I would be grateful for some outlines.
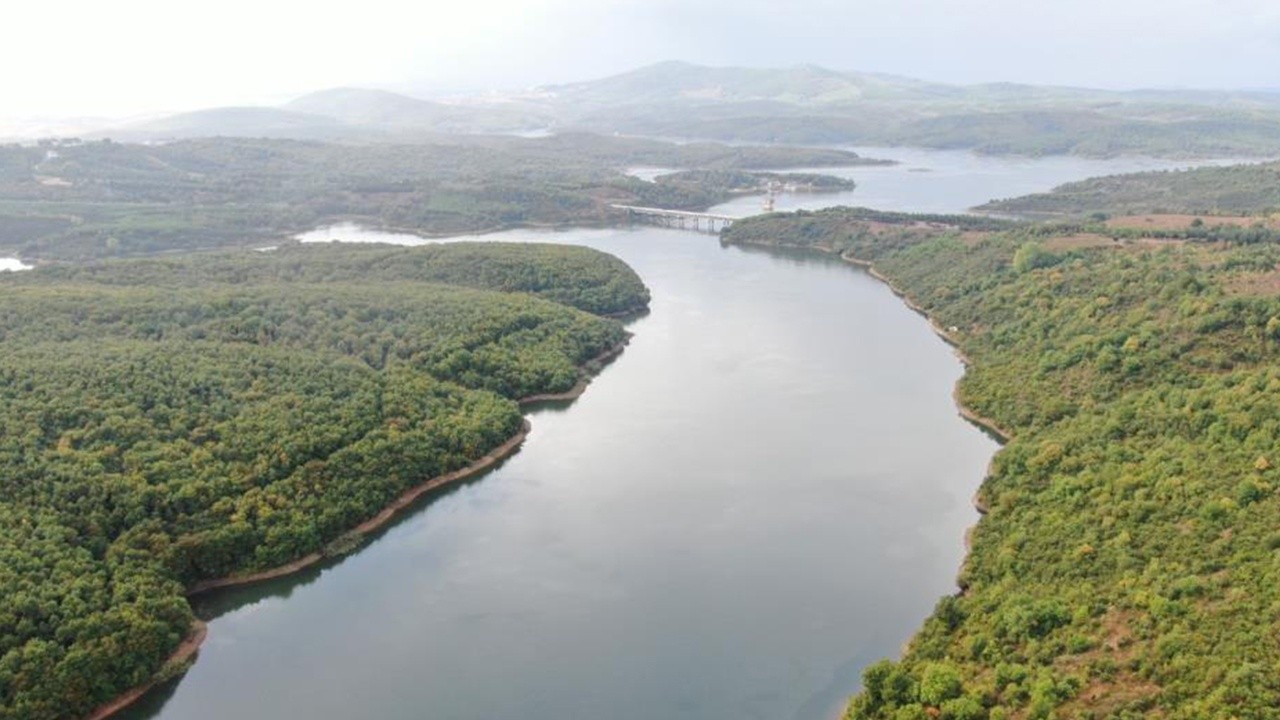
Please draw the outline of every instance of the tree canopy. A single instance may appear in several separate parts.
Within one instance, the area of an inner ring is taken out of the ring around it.
[[[411,250],[325,246],[42,269],[0,277],[0,592],[0,719],[21,720],[76,718],[152,676],[187,633],[193,619],[183,589],[199,581],[271,568],[326,549],[408,489],[430,478],[464,467],[514,435],[522,425],[518,397],[567,390],[579,380],[584,362],[626,341],[620,323],[569,306],[573,303],[603,313],[637,309],[647,304],[647,291],[627,266],[608,256],[581,248],[479,244]]]

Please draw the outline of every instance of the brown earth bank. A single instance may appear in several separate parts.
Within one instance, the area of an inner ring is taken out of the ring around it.
[[[524,420],[519,431],[494,449],[465,467],[430,479],[404,492],[377,514],[353,528],[344,537],[353,540],[371,533],[382,528],[425,493],[470,477],[486,470],[515,452],[527,436],[532,426],[528,420]],[[217,589],[245,585],[286,576],[311,566],[329,556],[323,552],[317,552],[281,566],[261,572],[200,581],[187,589],[187,596],[191,597]]]
[[[970,358],[960,349],[958,340],[952,334],[956,329],[943,327],[921,306],[889,278],[877,270],[872,262],[844,253],[839,253],[841,260],[866,270],[868,274],[885,284],[906,306],[926,319],[934,333],[948,344],[967,369],[973,364]],[[1013,439],[1013,434],[991,419],[977,413],[963,403],[959,395],[958,381],[951,394],[960,416],[1004,445]],[[828,254],[838,254],[831,247],[779,243],[778,245],[760,245],[764,247],[781,247],[810,250]],[[972,498],[973,507],[981,515],[986,515],[990,510],[979,486]],[[968,591],[963,578],[967,558],[957,571],[956,582],[960,595]],[[964,545],[967,554],[971,549],[974,525],[965,530]],[[984,481],[991,476],[993,459],[985,472]],[[841,720],[845,717],[843,707],[835,719]]]
[[[153,680],[129,691],[110,702],[99,707],[86,720],[103,720],[135,702],[168,676],[168,672],[178,672],[193,661],[207,635],[207,624],[197,619],[193,624],[190,633],[178,647],[166,660],[161,670]]]
[[[841,255],[843,260],[867,269],[868,274],[886,284],[894,294],[900,298],[906,306],[926,319],[933,330],[942,340],[952,347],[954,353],[968,369],[973,364],[970,358],[960,349],[958,340],[952,335],[957,329],[943,327],[921,306],[887,277],[875,269],[871,262]],[[1011,432],[1003,428],[991,418],[980,415],[963,403],[959,395],[958,382],[953,391],[953,398],[960,416],[980,429],[992,436],[1002,445],[1008,443],[1013,437]],[[980,512],[985,512],[983,508],[975,503]]]
[[[958,340],[952,335],[959,330],[955,328],[945,328],[938,323],[935,318],[889,278],[878,271],[872,262],[844,253],[838,255],[841,260],[866,270],[869,275],[883,283],[912,310],[926,319],[934,333],[950,346],[955,354],[967,368],[973,364],[971,359],[960,349]],[[959,415],[993,437],[1003,445],[1013,439],[1012,432],[1003,428],[991,418],[980,415],[964,404],[958,396],[958,384],[952,393]],[[778,243],[774,244],[756,244],[757,247],[771,248],[776,247],[812,251],[830,255],[837,255],[835,249],[826,246]],[[980,513],[985,513],[985,508],[974,502]],[[1107,244],[1113,244],[1108,239]]]
[[[527,418],[517,433],[465,467],[430,479],[404,492],[377,514],[353,528],[341,540],[358,540],[384,527],[425,494],[484,472],[515,453],[533,428]],[[105,720],[138,700],[159,683],[185,669],[184,665],[191,663],[207,636],[207,625],[196,618],[188,636],[167,660],[153,679],[124,693],[96,710],[84,720]],[[316,552],[279,567],[255,573],[200,581],[186,589],[188,598],[219,589],[247,585],[292,575],[329,557],[325,552]],[[522,407],[548,401],[565,401],[575,399],[583,393],[594,375],[623,351],[630,339],[629,335],[623,341],[583,364],[584,377],[569,391],[528,396],[517,400]]]
[[[841,253],[841,259],[864,269],[873,277],[882,282],[912,310],[925,318],[935,333],[950,346],[967,369],[973,364],[970,358],[960,349],[958,340],[953,337],[954,330],[942,327],[933,316],[890,279],[878,271],[872,262]],[[959,382],[957,381],[952,394],[959,415],[995,439],[1003,446],[1013,439],[1013,434],[991,419],[979,414],[963,403],[959,395]],[[980,515],[985,515],[990,511],[980,485],[972,497],[972,505]],[[959,591],[962,595],[967,592],[967,583],[963,580],[967,558],[958,570],[955,581]],[[966,529],[963,540],[966,554],[971,551],[973,534],[976,529],[976,524]],[[992,475],[992,460],[984,474],[983,483]],[[842,720],[845,716],[843,707],[836,719]],[[828,248],[822,251],[831,252]]]
[[[952,335],[959,329],[943,327],[921,306],[889,278],[877,270],[872,262],[841,252],[838,256],[843,261],[863,269],[871,276],[883,283],[912,310],[926,319],[936,335],[949,345],[967,369],[973,364],[970,358],[960,349],[958,340]],[[979,414],[964,404],[959,395],[958,381],[952,394],[959,415],[992,437],[1002,446],[1013,439],[1012,432],[1002,427],[992,419]],[[778,243],[756,245],[760,247],[777,247],[815,251],[830,255],[838,254],[833,248],[819,245],[806,245]],[[985,515],[989,510],[980,486],[972,498],[972,504],[980,515]],[[965,592],[965,586],[962,580],[964,569],[963,562],[957,577],[957,585],[961,593]],[[966,531],[964,540],[966,551],[970,549],[973,526]],[[989,464],[983,479],[990,477],[992,465]]]
[[[585,390],[595,374],[599,372],[606,365],[621,354],[627,343],[628,339],[584,363],[583,369],[587,372],[572,389],[561,393],[546,393],[531,395],[520,399],[519,403],[523,406],[545,402],[572,400],[580,396]]]

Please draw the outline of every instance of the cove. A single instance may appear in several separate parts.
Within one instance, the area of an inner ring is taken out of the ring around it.
[[[634,267],[654,291],[650,314],[631,323],[632,343],[574,402],[544,406],[531,412],[532,431],[519,452],[486,476],[439,493],[351,556],[293,577],[196,600],[200,615],[210,620],[209,637],[190,673],[153,693],[120,717],[194,720],[239,716],[289,719],[388,718],[831,718],[857,684],[862,666],[898,652],[940,596],[953,591],[966,528],[977,519],[970,502],[996,445],[958,416],[950,393],[963,368],[947,346],[883,284],[844,263],[821,257],[726,249],[704,234],[644,229],[503,233],[486,239],[581,243],[616,254]]]

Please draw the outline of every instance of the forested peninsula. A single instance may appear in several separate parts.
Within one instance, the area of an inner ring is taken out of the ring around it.
[[[724,243],[810,248],[870,266],[928,316],[970,364],[956,394],[970,415],[1009,434],[976,498],[984,515],[972,533],[970,554],[959,576],[959,593],[942,599],[900,659],[880,661],[865,670],[862,689],[846,709],[849,720],[971,720],[1013,718],[1275,718],[1280,704],[1280,499],[1276,466],[1280,451],[1280,244],[1167,236],[1113,237],[969,217],[915,217],[840,208],[811,213],[777,214],[745,220],[724,231]]]
[[[468,466],[521,433],[520,397],[573,390],[591,360],[618,349],[628,336],[614,315],[645,309],[649,293],[632,270],[611,256],[580,247],[464,243],[414,249],[325,245],[54,267],[0,276],[0,664],[0,719],[57,720],[82,717],[154,676],[194,627],[185,591],[205,581],[268,570],[317,553],[341,552],[356,540],[349,533],[416,485]]]
[[[40,146],[0,145],[0,253],[30,260],[77,261],[170,252],[267,245],[327,223],[347,221],[429,235],[458,235],[526,226],[607,225],[626,221],[626,214],[610,207],[615,203],[696,210],[733,198],[745,185],[755,192],[772,177],[749,171],[796,167],[832,167],[874,163],[842,149],[677,144],[651,140],[571,134],[535,139],[507,137],[438,137],[427,143],[354,145],[281,139],[204,138],[154,145],[58,140]],[[625,174],[634,165],[700,171],[694,175],[676,174],[648,182]],[[808,175],[807,183],[845,184],[837,178]]]
[[[979,207],[980,211],[1046,218],[1080,217],[1092,214],[1113,215],[1163,214],[1204,214],[1206,223],[1222,222],[1214,217],[1229,214],[1248,216],[1249,222],[1266,224],[1267,216],[1280,213],[1280,162],[1272,162],[1134,173],[1097,177],[1061,185],[1048,192],[1001,200],[994,200]]]

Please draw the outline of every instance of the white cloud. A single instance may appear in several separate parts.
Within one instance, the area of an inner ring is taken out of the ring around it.
[[[373,0],[335,5],[297,0],[227,0],[210,4],[159,0],[65,0],[57,3],[21,3],[2,12],[10,31],[0,48],[4,101],[0,115],[115,114],[273,101],[318,88],[345,84],[442,87],[511,86],[592,77],[663,59],[680,58],[719,64],[771,65],[810,62],[848,69],[866,69],[955,81],[1009,80],[1110,86],[1159,85],[1280,86],[1273,69],[1280,66],[1280,3],[1266,0],[799,0],[787,3],[759,0],[452,0],[446,3]]]

